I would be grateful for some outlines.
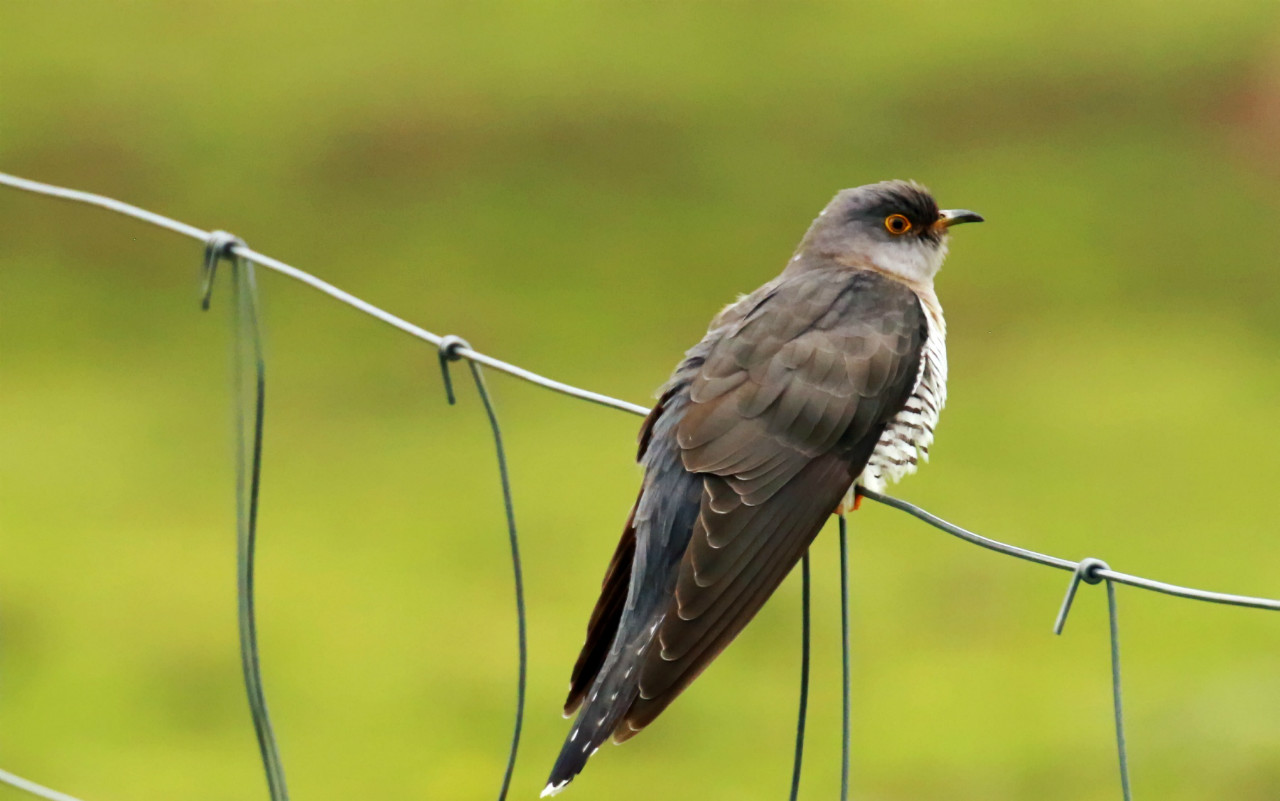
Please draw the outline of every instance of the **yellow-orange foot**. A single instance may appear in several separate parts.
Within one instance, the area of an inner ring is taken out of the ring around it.
[[[859,510],[863,499],[862,495],[855,488],[852,492],[852,502],[849,504],[849,495],[846,495],[836,509],[834,514],[842,515]]]

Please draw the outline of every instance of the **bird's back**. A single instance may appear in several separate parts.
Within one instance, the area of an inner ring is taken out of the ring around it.
[[[902,409],[916,383],[928,326],[918,298],[907,286],[873,271],[844,268],[786,273],[721,312],[702,341],[686,354],[641,430],[640,460],[646,469],[642,489],[604,583],[574,675],[565,712],[582,707],[548,784],[550,792],[563,786],[610,734],[622,742],[653,720],[739,633],[790,571],[867,462],[889,421]]]

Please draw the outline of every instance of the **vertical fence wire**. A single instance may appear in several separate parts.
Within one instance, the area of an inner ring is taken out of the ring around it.
[[[793,766],[792,778],[789,797],[790,801],[797,801],[801,777],[806,727],[809,690],[811,649],[811,576],[810,553],[807,548],[802,558],[801,641],[801,667],[798,717]]]
[[[467,362],[487,415],[495,446],[513,569],[518,633],[518,665],[517,700],[514,727],[506,765],[498,797],[499,801],[504,801],[508,794],[517,758],[522,729],[526,695],[527,673],[527,619],[524,595],[523,572],[508,468],[501,431],[496,411],[479,366],[475,361]],[[447,400],[452,405],[457,403],[449,368],[449,362],[461,358],[456,351],[469,346],[459,337],[447,336],[440,341],[439,358]]]
[[[1118,628],[1118,617],[1115,586],[1113,581],[1105,580],[1108,600],[1113,700],[1119,771],[1124,801],[1132,801],[1124,723],[1120,661],[1120,646]]]
[[[849,564],[847,518],[843,512],[838,512],[839,535],[841,632],[842,680],[842,734],[841,757],[841,782],[840,801],[846,801],[849,797],[849,782],[851,751],[851,635],[849,597]]]
[[[233,254],[232,248],[243,241],[223,232],[214,232],[207,241],[203,273],[202,308],[208,310],[218,261],[225,258],[231,260],[232,300],[233,402],[235,413],[237,571],[237,613],[242,669],[250,711],[272,801],[287,801],[288,793],[283,767],[268,710],[263,686],[257,632],[255,579],[256,573],[257,525],[260,492],[265,403],[265,368],[254,265],[249,261]]]
[[[1106,562],[1095,558],[1087,558],[1080,561],[1073,573],[1054,625],[1054,635],[1061,635],[1081,581],[1090,584],[1097,584],[1105,580],[1108,605],[1113,711],[1121,785],[1124,801],[1132,801],[1123,713],[1117,602],[1114,582],[1106,576],[1112,572]]]
[[[244,677],[252,715],[272,801],[288,801],[284,772],[263,689],[257,631],[255,578],[256,574],[257,524],[259,506],[265,402],[265,367],[258,316],[256,283],[252,264],[238,259],[232,269],[235,310],[235,376],[237,447],[237,530],[238,616]],[[253,381],[251,391],[244,385],[251,365]]]

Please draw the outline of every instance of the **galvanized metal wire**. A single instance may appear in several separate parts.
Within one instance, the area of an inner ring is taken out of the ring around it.
[[[235,389],[237,397],[237,498],[239,618],[244,678],[272,801],[287,801],[288,794],[283,767],[268,711],[262,679],[258,643],[255,593],[257,528],[261,481],[265,402],[265,366],[258,323],[256,293],[252,264],[245,262],[235,264],[234,276],[237,340],[237,357]],[[245,393],[246,365],[252,359],[254,383],[251,400]],[[250,401],[252,417],[252,431],[247,421]]]
[[[811,563],[809,551],[807,549],[802,557],[801,624],[801,669],[796,742],[793,761],[793,767],[789,801],[797,801],[801,779],[809,693],[811,648]]]
[[[1076,571],[1079,567],[1079,562],[1040,553],[1001,542],[975,533],[947,521],[909,502],[864,488],[858,488],[858,495],[905,512],[947,533],[984,548],[1025,560],[1067,571]],[[1105,568],[1096,570],[1096,576],[1119,583],[1173,596],[1213,603],[1280,611],[1280,600],[1195,589],[1154,580]]]
[[[849,595],[849,562],[847,517],[841,512],[837,515],[838,523],[840,572],[842,695],[841,782],[839,801],[848,801],[849,795],[851,750],[851,633]]]
[[[244,241],[223,232],[213,232],[206,245],[202,283],[202,309],[209,310],[217,264],[224,258],[232,261],[233,403],[235,409],[237,569],[237,613],[243,676],[254,728],[272,801],[287,801],[288,793],[283,767],[268,710],[262,678],[258,644],[255,588],[257,525],[261,480],[265,401],[265,365],[253,264],[232,252]]]
[[[4,770],[0,770],[0,782],[38,797],[53,801],[81,801],[75,797],[52,789]]]
[[[242,245],[238,244],[230,248],[231,252],[253,263],[296,280],[410,335],[439,347],[442,337],[416,325],[336,287],[309,273]],[[105,196],[56,186],[0,173],[0,184],[30,192],[98,207],[160,227],[202,242],[209,240],[210,232]],[[554,391],[594,403],[644,416],[648,411],[645,407],[560,382],[468,348],[457,350],[459,356]]]
[[[1114,580],[1107,579],[1106,584],[1108,603],[1114,720],[1117,744],[1118,764],[1124,801],[1132,800],[1123,712],[1121,670],[1120,665],[1120,643],[1118,625],[1118,616],[1115,585]]]
[[[255,361],[256,387],[252,438],[246,435],[245,416],[240,417],[239,531],[242,640],[247,685],[252,673],[261,692],[252,601],[253,558],[261,451],[264,382],[252,265],[257,265],[286,276],[468,362],[490,420],[497,450],[515,574],[519,628],[520,666],[515,731],[500,798],[508,791],[522,724],[527,653],[522,579],[509,480],[497,417],[479,371],[480,364],[569,397],[643,416],[649,412],[644,406],[557,381],[473,349],[462,340],[437,335],[288,264],[255,251],[220,232],[210,232],[111,198],[0,173],[0,185],[36,194],[99,207],[191,238],[216,248],[221,258],[234,257],[238,354],[246,343]],[[1196,589],[1113,570],[1106,566],[1052,556],[1011,545],[968,531],[901,499],[860,488],[860,495],[915,517],[940,530],[989,550],[1075,573],[1060,621],[1064,619],[1079,580],[1107,581],[1110,620],[1113,697],[1123,793],[1128,800],[1130,792],[1120,687],[1119,639],[1114,584],[1119,583],[1159,593],[1212,603],[1280,611],[1280,600]],[[851,680],[848,612],[847,523],[840,516],[843,680],[842,799],[848,798],[848,782]],[[810,651],[809,610],[809,560],[807,552],[802,565],[802,683],[790,798],[797,798],[805,734]],[[72,801],[76,799],[0,770],[0,782],[54,801]],[[263,699],[250,688],[251,705],[255,710],[255,725],[260,740],[274,747]],[[285,799],[282,768],[272,779],[272,756],[264,745],[264,759],[273,801]],[[211,281],[218,259],[206,259],[206,281]],[[266,730],[258,727],[259,713]],[[451,382],[445,386],[452,399]]]
[[[1127,801],[1131,801],[1131,791],[1126,740],[1124,731],[1117,604],[1114,582],[1101,576],[1102,571],[1109,571],[1109,566],[1103,561],[1093,557],[1081,561],[1073,574],[1054,626],[1054,635],[1061,635],[1081,580],[1092,585],[1106,581],[1108,603],[1113,705],[1119,767],[1123,797]]]
[[[507,797],[516,762],[522,729],[525,704],[527,677],[527,620],[524,592],[523,574],[509,473],[501,431],[495,408],[478,364],[473,361],[468,364],[488,418],[495,446],[513,567],[517,616],[518,642],[518,670],[516,714],[512,739],[498,799],[502,801]],[[453,406],[456,402],[448,363],[459,358],[457,352],[468,344],[457,336],[447,336],[442,339],[439,351],[439,360],[448,402]]]

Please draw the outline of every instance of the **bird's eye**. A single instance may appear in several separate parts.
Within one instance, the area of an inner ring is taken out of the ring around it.
[[[885,228],[892,234],[897,235],[901,235],[911,230],[912,226],[911,222],[903,214],[894,214],[887,217],[884,222]]]

